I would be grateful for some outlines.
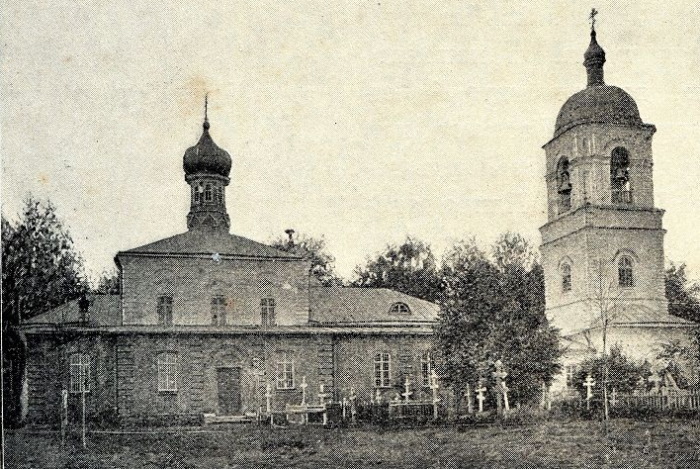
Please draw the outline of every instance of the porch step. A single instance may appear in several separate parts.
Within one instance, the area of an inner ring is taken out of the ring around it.
[[[242,415],[224,415],[208,414],[204,414],[203,419],[204,425],[215,424],[238,423],[251,423],[256,422],[256,417],[254,414]]]

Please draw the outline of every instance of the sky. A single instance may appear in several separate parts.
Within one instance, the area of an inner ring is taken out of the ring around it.
[[[324,236],[339,273],[348,277],[366,257],[410,235],[430,242],[438,255],[454,241],[473,236],[485,247],[504,231],[518,231],[539,245],[539,228],[546,220],[543,144],[552,137],[556,115],[564,101],[587,84],[582,55],[588,45],[590,2],[375,1],[319,2],[236,1],[131,2],[16,1],[5,1],[0,20],[0,138],[3,216],[15,218],[28,194],[53,201],[93,274],[112,268],[115,253],[185,231],[190,192],[182,169],[182,154],[200,138],[205,93],[209,92],[209,116],[212,138],[232,155],[233,167],[226,197],[233,233],[266,243],[289,228],[313,236]],[[644,121],[658,126],[653,145],[656,206],[665,208],[666,256],[671,261],[688,263],[693,277],[700,278],[700,137],[700,2],[596,2],[598,41],[606,51],[605,82],[624,88],[637,100]]]

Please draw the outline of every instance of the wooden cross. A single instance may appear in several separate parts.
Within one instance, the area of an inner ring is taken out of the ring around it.
[[[306,387],[307,389],[308,385],[306,382],[305,376],[302,376],[302,381],[300,385],[298,386],[301,388],[302,392],[302,397],[301,406],[306,405]]]
[[[325,393],[325,389],[324,384],[320,384],[320,391],[318,395],[319,401],[320,406],[325,406],[325,401],[329,394]]]
[[[506,384],[504,379],[500,384],[501,384],[501,391],[503,395],[504,403],[504,410],[507,411],[509,410],[509,404],[508,395],[509,389]]]
[[[356,394],[354,387],[351,387],[350,390],[349,398],[348,398],[350,402],[350,409],[351,419],[352,423],[355,423],[356,413],[356,407],[355,402],[357,397]]]
[[[479,402],[479,412],[483,412],[483,403],[486,398],[484,395],[487,389],[480,382],[476,390],[475,388],[475,392],[477,392],[477,399]]]
[[[586,398],[587,409],[590,409],[590,401],[593,396],[592,389],[595,385],[596,384],[590,374],[589,374],[586,379],[584,383],[584,385],[587,389],[587,393]]]
[[[589,374],[584,382],[584,385],[587,389],[587,397],[586,395],[587,400],[591,399],[593,396],[592,389],[595,385],[596,384],[591,375]]]
[[[271,406],[272,388],[270,384],[268,383],[266,387],[266,391],[265,395],[266,401],[266,410],[269,415],[271,411]]]
[[[591,22],[591,29],[594,30],[595,30],[596,16],[597,16],[599,12],[594,8],[592,8],[589,18],[589,19]]]
[[[402,395],[407,403],[409,402],[409,397],[413,394],[410,390],[410,381],[408,377],[409,376],[406,376],[404,386],[405,387],[405,391]]]
[[[438,404],[440,400],[438,396],[438,392],[439,386],[438,381],[438,377],[435,371],[432,369],[431,378],[431,382],[430,387],[432,391],[433,397],[433,417],[436,421],[438,417]]]

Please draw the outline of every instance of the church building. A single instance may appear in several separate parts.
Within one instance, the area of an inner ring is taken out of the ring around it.
[[[597,42],[596,31],[592,28],[589,48],[585,51],[583,64],[587,72],[587,86],[566,101],[558,114],[553,138],[545,144],[548,221],[541,229],[542,241],[541,249],[546,289],[546,310],[549,321],[561,330],[566,350],[564,361],[566,373],[553,388],[561,390],[571,387],[577,364],[592,353],[603,351],[603,321],[607,322],[607,348],[617,344],[625,354],[635,359],[654,363],[663,343],[676,339],[687,343],[690,323],[669,314],[665,291],[663,210],[654,205],[652,139],[657,127],[642,120],[637,104],[629,94],[619,87],[607,85],[604,80],[605,52]]]
[[[391,399],[408,376],[413,384],[415,399],[430,395],[432,327],[437,318],[439,306],[392,290],[319,286],[310,273],[311,261],[231,233],[225,195],[232,164],[231,155],[214,143],[206,116],[200,140],[185,152],[183,166],[191,203],[186,232],[116,254],[115,260],[119,271],[120,293],[73,301],[29,320],[24,327],[28,348],[28,423],[56,425],[61,417],[62,390],[66,391],[70,416],[78,415],[84,391],[88,421],[197,422],[206,414],[218,416],[250,416],[267,410],[268,397],[272,411],[282,411],[286,405],[317,400],[319,393],[336,402],[354,392],[359,403],[377,399]]]

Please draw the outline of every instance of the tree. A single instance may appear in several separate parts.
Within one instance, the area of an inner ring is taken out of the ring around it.
[[[50,202],[42,203],[30,197],[26,202],[20,218],[16,223],[2,217],[2,275],[3,373],[4,382],[10,385],[4,387],[4,409],[7,422],[11,424],[19,423],[21,408],[20,404],[26,349],[19,327],[23,320],[78,297],[87,290],[87,282],[83,271],[81,258],[75,250],[70,235],[57,216],[54,206]]]
[[[353,286],[372,288],[387,288],[430,301],[438,300],[440,286],[440,280],[437,274],[436,261],[429,244],[410,237],[405,240],[401,245],[387,245],[386,249],[373,259],[368,257],[365,266],[357,266],[355,272],[357,279],[352,282]]]
[[[687,268],[685,263],[678,265],[671,263],[670,267],[666,270],[665,283],[666,296],[668,301],[670,315],[671,314],[700,324],[700,283],[698,282],[689,280],[687,274]]]
[[[591,375],[596,383],[603,383],[607,381],[611,389],[621,393],[629,393],[640,388],[646,391],[649,384],[648,380],[651,375],[650,366],[647,362],[638,363],[625,356],[619,346],[614,345],[606,356],[598,355],[590,358],[581,363],[575,377],[575,382],[579,384],[577,388],[583,398],[587,391],[583,384],[587,376]]]
[[[102,294],[120,294],[120,285],[119,276],[118,272],[112,271],[104,271],[98,280],[96,285],[93,289],[93,293]]]
[[[561,354],[558,332],[548,324],[544,311],[544,280],[542,268],[535,261],[535,256],[529,244],[520,235],[506,234],[499,239],[493,248],[493,260],[489,260],[471,239],[460,243],[447,252],[441,271],[445,297],[436,329],[437,347],[445,380],[456,389],[464,389],[467,385],[476,386],[478,382],[495,384],[492,379],[493,365],[499,359],[508,373],[507,382],[514,400],[525,403],[537,401],[543,381],[548,386],[560,368],[558,361]]]
[[[279,237],[273,240],[270,244],[277,249],[306,258],[311,261],[311,274],[324,286],[341,286],[344,282],[335,272],[335,257],[327,251],[326,242],[323,236],[319,238],[315,238],[307,235],[297,234],[292,230],[287,230],[288,237]]]

